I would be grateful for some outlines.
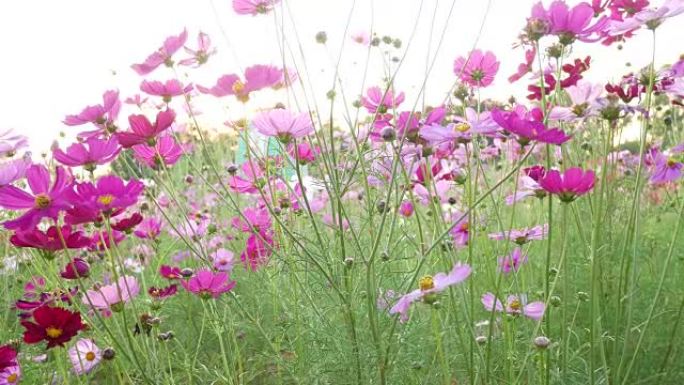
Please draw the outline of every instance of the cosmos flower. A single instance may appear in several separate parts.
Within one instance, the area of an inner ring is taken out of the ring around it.
[[[585,2],[581,2],[570,8],[565,1],[557,0],[552,2],[546,12],[545,19],[549,24],[549,33],[558,36],[561,43],[565,45],[570,45],[576,39],[587,42],[596,41],[600,39],[600,34],[608,25],[609,19],[604,16],[599,17],[597,21],[592,25],[590,25],[594,17],[594,11],[591,5]]]
[[[535,226],[530,228],[514,229],[510,231],[505,231],[498,233],[489,234],[489,238],[495,240],[509,240],[519,245],[523,245],[533,240],[541,240],[545,239],[548,233],[548,224]]]
[[[214,269],[218,271],[231,272],[233,267],[233,254],[231,251],[221,248],[220,248],[211,254]]]
[[[274,243],[272,237],[266,232],[254,233],[249,236],[246,242],[245,248],[241,254],[240,258],[244,265],[250,270],[255,271],[260,267],[266,265],[274,247]]]
[[[537,321],[544,317],[545,305],[543,302],[527,302],[525,296],[521,296],[509,295],[504,306],[500,300],[493,294],[488,292],[482,296],[481,301],[487,311],[505,312],[511,315],[517,316],[521,314],[533,320]]]
[[[268,136],[276,137],[285,144],[289,143],[294,139],[301,138],[313,133],[314,129],[309,113],[304,113],[296,114],[288,110],[276,108],[259,114],[254,118],[252,122],[255,128],[262,134]]]
[[[11,184],[16,181],[25,177],[28,168],[32,163],[29,155],[24,157],[11,160],[0,163],[0,187]]]
[[[71,207],[66,195],[72,187],[71,177],[63,167],[57,167],[53,184],[50,186],[51,177],[47,168],[41,165],[31,165],[26,172],[26,177],[31,193],[29,193],[14,186],[8,185],[0,187],[0,206],[10,210],[25,210],[19,218],[3,222],[5,228],[13,230],[28,230],[33,228],[45,217],[56,220],[60,212]]]
[[[4,370],[9,367],[16,366],[18,365],[17,360],[17,351],[10,345],[2,345],[0,348],[0,372]]]
[[[275,5],[279,3],[282,0],[233,0],[232,5],[233,5],[233,9],[237,14],[244,15],[252,15],[265,14],[271,11]]]
[[[189,94],[193,90],[193,85],[189,84],[185,86],[177,79],[170,79],[164,82],[158,81],[151,81],[143,80],[139,87],[141,91],[149,95],[162,97],[162,98],[165,103],[169,103],[174,96],[181,96]]]
[[[233,227],[244,232],[258,232],[270,229],[272,225],[270,214],[267,209],[249,207],[242,210],[242,216],[235,216],[232,220]]]
[[[288,79],[284,79],[287,75],[286,71],[274,66],[266,65],[254,65],[247,68],[244,75],[245,80],[240,79],[239,75],[231,74],[221,76],[213,87],[204,87],[199,85],[196,87],[199,92],[212,95],[216,97],[221,97],[229,95],[234,95],[243,103],[248,101],[251,94],[249,93],[270,87],[275,89],[283,85],[283,83],[293,81],[292,76]]]
[[[105,218],[111,218],[120,214],[127,208],[136,204],[144,189],[144,185],[141,181],[135,180],[131,180],[126,183],[116,175],[108,175],[100,177],[95,183],[89,182],[76,184],[75,191],[71,192],[69,198],[75,208],[67,211],[65,221],[73,225],[91,222],[98,222]]]
[[[8,129],[0,133],[0,157],[4,157],[11,156],[19,150],[28,146],[28,139],[25,135],[15,134],[13,129]]]
[[[199,270],[191,279],[181,281],[182,286],[188,291],[201,297],[202,299],[217,298],[222,294],[228,292],[236,285],[236,281],[229,281],[229,277],[227,273],[222,271],[215,273],[206,269]]]
[[[502,128],[508,132],[515,135],[517,140],[522,147],[533,141],[537,141],[543,143],[560,145],[568,141],[571,137],[566,135],[562,130],[556,128],[548,129],[543,122],[542,112],[537,107],[529,111],[522,105],[518,105],[511,111],[503,111],[497,108],[493,109],[491,113],[493,120]]]
[[[434,277],[428,275],[421,278],[419,282],[419,289],[413,291],[401,297],[392,307],[389,312],[391,314],[400,314],[400,319],[404,322],[408,320],[408,312],[412,303],[416,301],[421,300],[427,303],[434,303],[436,300],[436,295],[451,286],[460,283],[470,276],[472,268],[469,265],[457,263],[448,274],[442,273],[437,273]]]
[[[502,257],[498,259],[500,271],[504,274],[508,274],[519,269],[523,264],[527,262],[527,257],[518,246],[510,253],[512,254]]]
[[[87,247],[90,243],[90,239],[84,235],[82,231],[74,231],[70,225],[63,225],[58,232],[57,226],[51,226],[45,232],[36,227],[30,230],[16,230],[9,240],[15,247],[23,247],[34,248],[49,251],[54,251],[63,250],[65,245],[69,249],[79,249]]]
[[[173,136],[169,135],[163,135],[157,139],[155,144],[152,147],[147,144],[137,144],[132,147],[134,157],[140,162],[155,170],[160,169],[162,165],[169,167],[175,164],[186,151],[181,145],[177,143]]]
[[[568,168],[563,174],[557,170],[551,170],[546,173],[539,183],[541,187],[551,194],[557,195],[562,202],[568,203],[573,201],[578,197],[584,195],[593,189],[595,182],[595,175],[592,170],[584,171],[578,167]]]
[[[90,270],[90,266],[87,261],[81,258],[74,258],[69,262],[65,265],[64,269],[60,274],[61,277],[68,280],[77,280],[81,278],[85,278],[89,276]]]
[[[351,37],[352,41],[363,46],[368,46],[370,43],[370,36],[368,32],[364,30],[360,30],[355,32],[351,34]]]
[[[96,166],[106,164],[114,160],[118,155],[121,149],[116,138],[103,139],[92,137],[86,140],[85,143],[75,143],[66,148],[66,152],[55,146],[52,151],[54,159],[66,166],[74,167],[83,166],[86,170],[91,171],[95,170]]]
[[[646,8],[636,12],[633,16],[620,21],[613,21],[608,28],[610,35],[614,36],[623,34],[645,26],[649,29],[655,29],[667,19],[678,15],[684,12],[684,1],[680,0],[665,0],[663,4],[657,8]]]
[[[144,239],[156,239],[160,235],[162,226],[162,222],[159,218],[150,216],[144,219],[136,228],[134,235],[139,238]]]
[[[72,368],[75,374],[80,375],[88,373],[98,365],[102,359],[102,352],[92,339],[79,339],[73,347],[68,350],[69,359],[72,365]]]
[[[148,288],[148,294],[155,300],[163,300],[169,298],[173,296],[177,293],[177,289],[178,285],[174,284],[164,287],[159,288],[153,287]]]
[[[180,65],[195,67],[199,67],[207,62],[210,56],[216,54],[216,49],[211,47],[211,41],[210,36],[203,32],[199,32],[197,39],[197,49],[191,49],[184,47],[185,52],[192,56],[190,57],[179,61]]]
[[[179,49],[183,47],[187,39],[187,30],[184,29],[178,36],[171,36],[166,39],[161,47],[147,57],[144,62],[137,64],[133,64],[131,67],[137,74],[142,76],[150,73],[163,64],[169,67],[173,66],[173,62],[172,57]]]
[[[369,88],[366,92],[366,96],[361,98],[361,103],[367,110],[370,114],[384,114],[391,110],[395,109],[404,102],[405,96],[403,92],[401,92],[395,95],[392,89],[388,89],[384,91],[379,87],[375,86]]]
[[[67,115],[63,121],[64,124],[70,126],[77,126],[89,123],[94,125],[99,129],[92,131],[85,132],[78,136],[88,138],[94,136],[101,136],[106,133],[110,133],[116,130],[115,121],[120,111],[121,105],[119,98],[119,90],[109,90],[104,92],[103,97],[103,103],[96,105],[90,105],[84,108],[80,113],[72,115]]]
[[[138,144],[143,144],[154,145],[158,135],[168,129],[174,122],[176,115],[174,111],[169,109],[158,112],[154,125],[143,115],[130,115],[128,119],[130,125],[131,131],[118,133],[117,137],[121,146],[128,148]]]
[[[14,366],[9,366],[1,370],[0,371],[0,385],[10,385],[19,384],[21,377],[21,369],[19,365],[12,365]]]
[[[44,340],[47,342],[47,349],[57,346],[62,346],[78,334],[79,331],[83,330],[87,327],[82,323],[80,312],[72,312],[62,308],[46,306],[41,306],[33,311],[33,321],[22,321],[21,325],[26,329],[23,338],[25,343],[30,344],[38,343]]]
[[[500,63],[492,52],[488,51],[484,52],[478,49],[471,51],[468,57],[459,57],[455,60],[453,69],[455,74],[465,83],[473,87],[486,87],[492,84],[499,68]]]
[[[93,307],[94,309],[105,310],[119,311],[123,310],[124,305],[129,302],[140,293],[140,287],[137,280],[134,276],[121,276],[115,283],[98,287],[94,289],[88,290],[82,295],[82,301],[85,305]]]
[[[650,182],[654,184],[662,184],[676,181],[682,177],[684,170],[684,163],[682,160],[681,155],[684,151],[677,152],[673,151],[669,154],[665,154],[657,150],[653,151],[654,164],[651,173]]]

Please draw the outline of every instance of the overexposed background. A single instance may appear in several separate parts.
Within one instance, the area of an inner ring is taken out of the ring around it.
[[[102,91],[118,88],[123,98],[137,93],[141,78],[129,68],[132,63],[141,62],[169,36],[188,28],[188,46],[195,47],[196,32],[203,31],[210,35],[219,52],[203,68],[182,70],[195,83],[211,86],[220,75],[240,71],[252,64],[283,64],[278,34],[284,28],[287,57],[295,57],[310,101],[314,98],[322,105],[327,91],[332,87],[336,63],[343,43],[340,73],[348,101],[355,99],[368,86],[381,84],[383,63],[381,52],[372,49],[364,88],[364,69],[369,50],[352,42],[349,36],[352,32],[371,29],[379,36],[388,35],[402,39],[402,48],[390,54],[400,56],[408,49],[408,54],[396,80],[397,88],[406,92],[408,109],[413,106],[425,75],[428,53],[431,61],[442,35],[443,41],[426,85],[426,104],[439,104],[454,82],[452,67],[454,58],[467,53],[473,46],[495,52],[502,64],[494,85],[483,92],[483,97],[506,98],[511,95],[524,98],[527,80],[510,85],[506,79],[523,60],[523,50],[512,48],[534,1],[530,0],[309,0],[284,0],[285,12],[280,7],[275,14],[253,16],[235,15],[230,0],[120,0],[115,2],[98,0],[24,0],[0,2],[0,39],[3,58],[0,67],[0,129],[13,128],[31,138],[33,154],[46,150],[62,131],[71,135],[86,128],[64,126],[61,122],[65,115],[78,113],[85,105],[101,103]],[[628,71],[649,64],[653,42],[649,31],[640,31],[638,36],[627,42],[622,50],[597,44],[576,43],[571,58],[592,55],[592,67],[586,78],[595,81],[615,80]],[[207,96],[197,98],[196,107],[203,112],[201,125],[220,128],[226,120],[242,118],[250,109],[267,107],[278,101],[287,102],[285,93],[268,92],[252,100],[247,106]],[[684,29],[680,18],[667,22],[658,29],[656,63],[662,64],[674,61],[681,53]],[[171,70],[160,68],[145,78],[165,81],[173,76]],[[328,38],[327,47],[316,43],[314,37],[318,31],[326,31]],[[120,116],[121,125],[125,128],[125,115],[131,111],[124,110]],[[408,45],[415,25],[415,35]],[[302,60],[299,45],[305,53]],[[349,16],[349,31],[345,32]]]

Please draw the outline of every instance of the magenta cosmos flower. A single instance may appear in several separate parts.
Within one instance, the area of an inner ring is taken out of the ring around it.
[[[492,52],[486,51],[484,54],[481,50],[477,49],[472,51],[468,57],[458,57],[454,63],[454,73],[465,83],[473,87],[486,87],[491,85],[498,71],[500,63]]]
[[[237,14],[246,15],[252,15],[265,14],[271,11],[276,4],[280,2],[280,0],[233,0],[232,4],[234,10]]]
[[[436,301],[436,294],[443,291],[447,288],[463,281],[471,274],[471,267],[466,264],[457,263],[448,274],[442,273],[437,273],[434,277],[428,275],[421,278],[419,282],[419,289],[413,291],[401,297],[397,303],[390,309],[390,314],[399,314],[403,323],[408,319],[408,312],[412,303],[418,300],[422,300],[427,303],[432,303]]]
[[[0,187],[0,206],[10,210],[26,210],[19,218],[3,222],[4,228],[11,229],[28,230],[34,228],[42,218],[50,218],[56,221],[60,212],[67,209],[71,206],[67,198],[67,194],[72,188],[71,176],[61,167],[57,167],[53,184],[50,187],[50,174],[46,167],[39,165],[31,165],[26,172],[26,177],[31,193],[29,193],[14,186],[10,185]]]
[[[267,209],[263,209],[248,207],[243,212],[244,220],[242,216],[237,216],[232,219],[232,226],[244,232],[260,232],[263,230],[267,230],[271,228],[272,223],[270,215]]]
[[[528,112],[524,106],[518,105],[511,111],[503,111],[495,107],[491,113],[493,120],[502,128],[508,132],[515,135],[518,142],[522,147],[533,141],[550,144],[560,145],[568,141],[571,137],[566,135],[563,131],[556,128],[548,129],[543,122],[543,116],[541,110],[536,107]]]
[[[86,140],[85,143],[75,143],[66,148],[66,152],[57,147],[53,149],[53,156],[57,161],[66,166],[75,167],[82,166],[89,171],[94,171],[97,165],[103,165],[109,163],[117,157],[120,151],[120,147],[116,138],[102,139],[93,137]]]
[[[149,95],[162,97],[163,101],[168,104],[172,99],[175,96],[187,95],[193,89],[193,85],[189,84],[185,86],[177,79],[170,79],[164,82],[158,81],[151,81],[143,80],[140,86],[141,91]]]
[[[127,208],[136,204],[144,189],[144,184],[137,180],[131,180],[126,183],[120,178],[114,175],[108,175],[99,178],[95,184],[87,182],[76,185],[75,191],[71,194],[70,199],[75,206],[73,210],[68,210],[66,219],[68,223],[75,224],[85,223],[93,221],[97,221],[101,217],[113,217],[121,213]]]
[[[74,373],[80,375],[88,373],[98,365],[102,359],[102,352],[92,339],[79,339],[73,347],[68,350],[69,357]]]
[[[543,316],[545,311],[545,304],[542,302],[535,302],[527,303],[525,296],[521,296],[509,295],[506,301],[505,308],[502,303],[494,294],[487,292],[482,296],[481,301],[487,311],[505,312],[511,315],[517,316],[521,314],[536,321],[540,320]]]
[[[231,290],[236,285],[236,281],[229,281],[229,275],[225,272],[219,272],[215,273],[206,269],[198,271],[195,276],[194,276],[188,280],[181,281],[181,283],[186,290],[201,297],[202,299],[217,298],[222,294]]]
[[[124,305],[129,302],[140,293],[140,287],[137,280],[134,276],[122,276],[115,283],[88,290],[83,294],[82,299],[83,303],[96,309],[103,310],[122,311]]]
[[[197,49],[193,50],[186,47],[184,47],[185,52],[191,55],[191,57],[179,61],[180,66],[181,65],[194,67],[198,67],[204,64],[208,61],[209,57],[213,55],[217,52],[216,49],[211,47],[211,41],[210,36],[203,32],[199,32],[197,39]]]
[[[668,155],[656,150],[655,150],[653,156],[655,162],[650,179],[650,182],[654,184],[662,184],[676,181],[682,177],[684,168],[684,163],[681,157],[681,152],[672,151],[673,153]],[[680,146],[684,151],[684,146]]]
[[[131,131],[118,133],[117,137],[121,146],[128,148],[138,144],[143,144],[154,145],[156,142],[156,137],[161,133],[169,128],[174,121],[176,116],[175,112],[171,109],[158,112],[154,125],[143,115],[130,115],[128,119],[130,125]]]
[[[255,117],[252,122],[255,128],[263,135],[276,137],[282,142],[286,144],[292,141],[292,139],[304,137],[314,132],[314,128],[309,113],[303,113],[297,114],[285,109],[274,109],[269,111],[263,112]]]
[[[171,36],[167,38],[159,49],[147,57],[143,63],[138,64],[134,64],[130,67],[139,75],[145,75],[150,73],[163,64],[169,67],[173,66],[173,62],[172,57],[179,49],[183,47],[187,39],[187,31],[184,29],[178,36]]]
[[[99,128],[97,130],[81,134],[86,137],[103,135],[106,132],[112,132],[116,130],[114,123],[120,111],[121,105],[119,98],[119,90],[109,90],[104,92],[103,97],[103,104],[91,105],[84,108],[80,113],[66,116],[63,123],[69,126],[77,126],[89,123],[93,124]]]
[[[162,165],[171,166],[177,162],[184,153],[183,147],[177,143],[175,139],[170,135],[164,135],[157,140],[153,147],[146,144],[139,144],[132,147],[135,158],[140,162],[155,170],[160,168]]]
[[[24,148],[28,146],[28,138],[23,135],[15,134],[13,129],[8,129],[3,132],[0,132],[0,157],[12,156],[14,154],[20,149]]]
[[[405,99],[405,94],[402,92],[396,94],[390,89],[383,91],[380,87],[374,86],[376,87],[370,87],[366,92],[366,96],[361,98],[361,104],[366,108],[369,113],[376,114],[384,114],[393,109],[396,109]]]
[[[0,187],[11,184],[16,181],[25,177],[28,168],[32,163],[29,155],[24,157],[15,159],[0,163]]]
[[[551,194],[557,195],[562,202],[568,203],[573,201],[578,197],[587,193],[593,189],[595,182],[595,174],[592,170],[584,171],[578,167],[568,168],[562,175],[558,170],[551,170],[546,173],[539,183],[541,187]]]
[[[198,85],[196,87],[199,92],[212,95],[216,97],[223,97],[229,95],[234,95],[242,102],[247,102],[251,92],[270,87],[277,88],[287,81],[289,82],[294,79],[284,79],[286,75],[285,71],[274,66],[266,65],[255,65],[245,69],[244,82],[237,74],[230,74],[222,76],[218,79],[215,85],[209,88]]]
[[[548,33],[558,36],[561,43],[567,45],[571,44],[577,39],[587,42],[596,41],[600,39],[602,33],[608,25],[609,19],[604,16],[600,17],[593,25],[590,25],[594,16],[594,11],[591,5],[585,2],[580,3],[571,8],[567,5],[565,1],[557,0],[551,3],[548,10],[545,10],[541,2],[537,3],[532,10],[532,19],[547,23],[549,29]]]

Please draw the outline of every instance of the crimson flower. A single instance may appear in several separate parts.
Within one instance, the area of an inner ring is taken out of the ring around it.
[[[48,349],[56,346],[62,346],[78,334],[78,332],[87,328],[82,322],[80,313],[56,307],[43,306],[33,311],[33,318],[34,322],[28,321],[22,321],[21,325],[26,329],[23,338],[25,343],[33,344],[46,340]]]
[[[9,367],[17,366],[17,352],[12,346],[8,345],[0,346],[0,372]]]
[[[58,230],[56,226],[52,226],[45,231],[35,228],[31,230],[18,230],[11,236],[10,241],[14,246],[33,248],[49,251],[54,251],[63,250],[65,247],[69,249],[80,249],[86,247],[90,244],[90,239],[84,235],[81,231],[74,231],[71,226],[65,225]]]

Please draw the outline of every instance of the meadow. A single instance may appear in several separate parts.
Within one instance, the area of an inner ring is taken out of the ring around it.
[[[684,57],[635,69],[615,82],[592,83],[585,79],[593,60],[580,52],[584,45],[628,45],[634,35],[651,34],[655,51],[661,23],[681,23],[684,1],[615,0],[584,2],[557,0],[534,5],[510,52],[490,52],[485,46],[453,54],[453,72],[442,99],[432,100],[394,86],[406,46],[414,43],[369,31],[352,34],[346,42],[384,60],[384,78],[368,78],[359,96],[335,76],[326,95],[311,94],[308,69],[298,60],[308,53],[281,48],[281,65],[258,63],[230,71],[210,85],[193,79],[222,47],[201,31],[175,31],[145,58],[131,58],[131,70],[140,75],[140,88],[103,90],[102,100],[84,100],[82,111],[64,111],[63,129],[77,135],[71,144],[54,146],[45,156],[30,155],[28,138],[16,130],[0,130],[0,385],[11,384],[616,384],[684,384],[683,336],[684,296],[684,195]],[[202,100],[245,104],[251,112],[234,116],[219,133],[205,128],[198,118]],[[232,11],[243,17],[277,23],[289,0],[232,0]],[[494,100],[479,94],[496,80],[527,90],[527,98]],[[521,62],[515,74],[499,73],[502,58]],[[278,103],[254,106],[255,94],[272,92]],[[329,37],[324,32],[295,39],[310,39],[326,46]],[[637,131],[636,140],[624,140],[626,131]]]

